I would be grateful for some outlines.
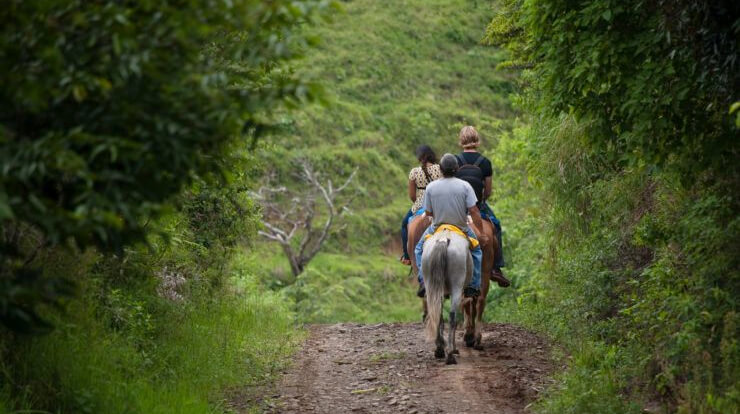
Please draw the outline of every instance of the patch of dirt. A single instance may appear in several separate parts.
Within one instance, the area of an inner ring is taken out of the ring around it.
[[[555,365],[550,359],[550,345],[542,338],[518,326],[507,324],[490,324],[483,327],[483,352],[465,348],[459,328],[457,365],[447,365],[434,357],[434,345],[424,341],[421,323],[361,325],[344,324],[310,326],[310,335],[297,355],[294,364],[273,390],[260,390],[262,396],[250,398],[243,394],[232,406],[235,410],[257,402],[266,413],[400,413],[414,414],[431,413],[494,413],[501,414],[526,413],[528,406],[548,383]]]

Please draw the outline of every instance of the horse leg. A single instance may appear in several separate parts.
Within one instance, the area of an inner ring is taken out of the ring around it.
[[[475,340],[479,331],[479,324],[477,318],[478,311],[477,313],[478,298],[473,298],[470,300],[471,304],[471,331],[469,341],[466,333],[466,347],[475,347]]]
[[[423,324],[426,320],[428,313],[427,302],[425,298],[423,298],[421,299],[422,303],[422,307],[423,313],[422,318],[422,322]]]
[[[482,246],[483,252],[483,258],[481,266],[481,294],[477,299],[476,313],[474,313],[475,323],[473,348],[477,350],[482,350],[482,317],[486,304],[486,300],[490,287],[490,277],[493,267],[496,249],[498,248],[498,243],[495,237],[493,225],[489,220],[483,220],[483,225],[482,232],[487,236],[489,241],[486,245]]]
[[[473,323],[475,316],[474,304],[474,300],[467,298],[463,300],[464,324],[464,342],[467,347],[472,347],[474,340],[474,323]]]
[[[461,289],[452,292],[451,296],[450,315],[449,313],[450,325],[448,335],[448,342],[447,346],[448,350],[447,355],[446,364],[456,364],[456,360],[454,354],[459,353],[456,348],[456,343],[455,338],[457,322],[457,315],[460,309],[461,295],[462,294]]]
[[[489,290],[490,284],[490,280],[488,276],[484,276],[486,277],[482,277],[481,288],[481,295],[477,298],[476,303],[476,309],[474,313],[476,318],[475,325],[475,340],[473,346],[474,349],[479,350],[483,350],[482,341],[482,317],[486,304],[486,300],[487,294]]]
[[[445,342],[443,336],[444,320],[440,311],[440,319],[438,327],[436,342],[435,357],[440,359],[445,357]]]

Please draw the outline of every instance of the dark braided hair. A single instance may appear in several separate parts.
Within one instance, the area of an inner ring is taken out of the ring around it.
[[[421,164],[422,170],[426,178],[428,183],[432,181],[426,167],[427,162],[437,164],[437,159],[436,155],[429,145],[420,145],[416,150],[416,154],[417,158]]]

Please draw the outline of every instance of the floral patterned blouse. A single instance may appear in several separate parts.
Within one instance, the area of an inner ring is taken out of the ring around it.
[[[437,164],[431,164],[427,169],[428,179],[421,167],[416,167],[411,170],[409,174],[409,181],[413,181],[416,185],[416,198],[411,209],[415,213],[421,208],[423,201],[426,187],[429,183],[442,177],[440,166]]]

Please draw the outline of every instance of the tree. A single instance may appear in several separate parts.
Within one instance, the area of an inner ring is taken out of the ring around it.
[[[293,275],[298,276],[319,251],[329,235],[331,227],[342,214],[349,211],[348,207],[352,200],[352,196],[341,203],[337,203],[338,197],[353,180],[357,170],[352,172],[342,185],[334,187],[331,179],[322,184],[320,177],[308,161],[303,161],[300,178],[310,186],[299,192],[290,191],[285,187],[272,188],[264,186],[251,195],[263,205],[264,217],[262,223],[265,228],[257,233],[279,244],[289,261]],[[314,221],[319,214],[318,197],[325,205],[325,218],[322,225],[315,227]]]
[[[105,252],[121,252],[125,246],[146,240],[146,219],[156,218],[174,195],[197,176],[215,178],[230,164],[230,142],[247,135],[255,139],[270,127],[270,112],[279,107],[315,98],[321,93],[316,85],[305,81],[286,65],[313,42],[295,29],[324,15],[321,11],[337,3],[317,0],[280,0],[265,2],[259,0],[139,2],[69,0],[8,1],[0,12],[0,217],[4,237],[0,243],[0,321],[20,330],[35,318],[34,303],[47,300],[38,296],[40,285],[26,285],[40,273],[29,268],[29,250],[17,236],[21,230],[34,233],[45,247],[71,244],[81,249],[93,246]]]

